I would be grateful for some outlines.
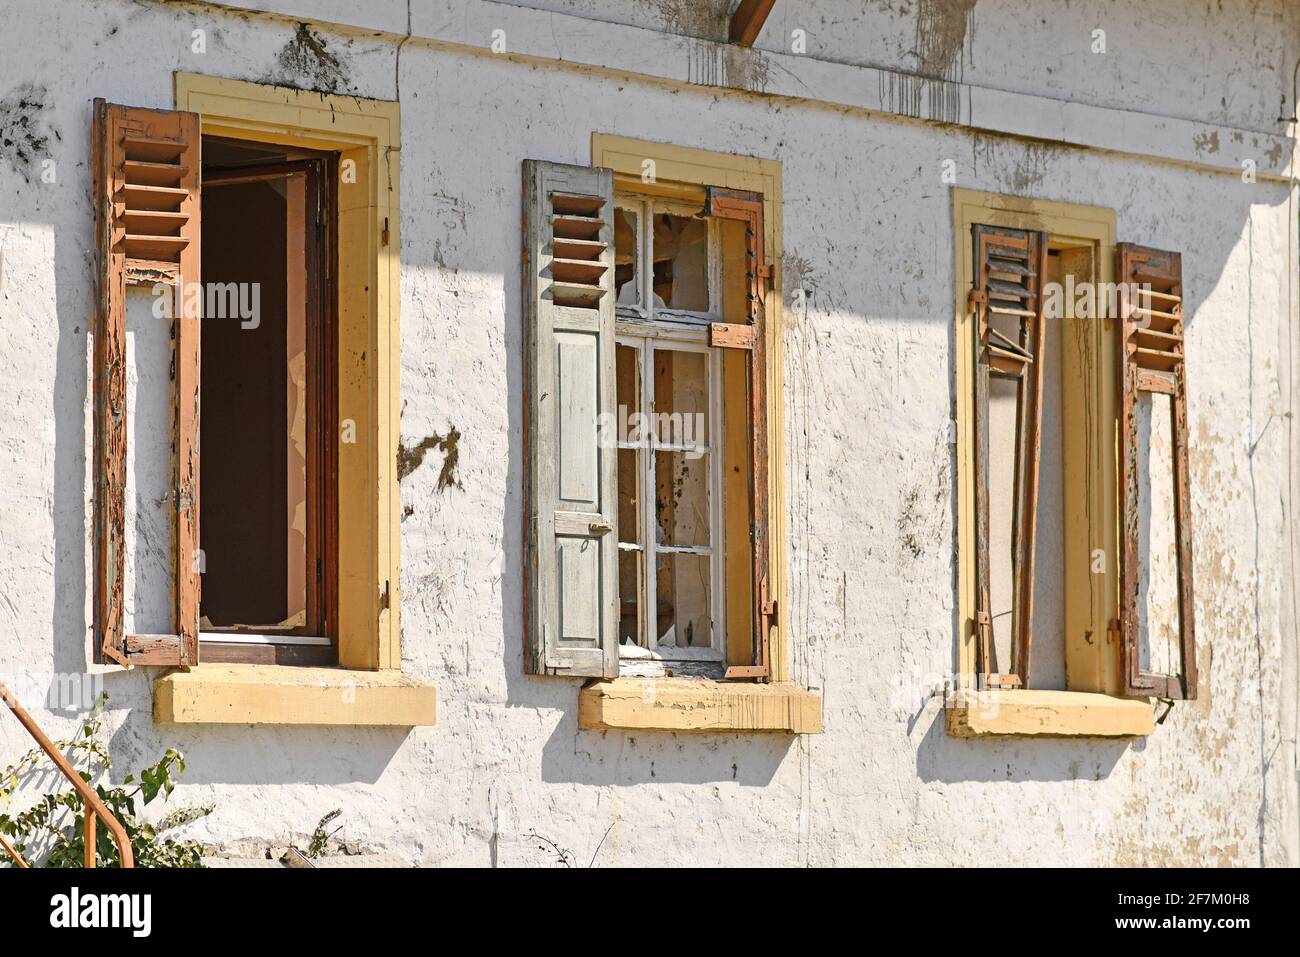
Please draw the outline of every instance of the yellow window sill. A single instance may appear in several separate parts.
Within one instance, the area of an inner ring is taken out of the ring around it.
[[[393,670],[373,671],[259,665],[205,664],[187,671],[172,672],[157,679],[154,684],[154,717],[157,722],[188,724],[367,725],[408,727],[435,724],[436,694],[433,686]]]
[[[822,732],[821,694],[786,683],[765,684],[722,682],[691,678],[622,678],[591,683],[580,690],[579,727],[590,730],[625,730],[679,732],[761,732],[795,734],[810,734]]]
[[[1152,706],[1146,700],[1118,698],[1099,693],[1041,690],[1001,690],[989,692],[961,692],[949,699],[946,706],[948,734],[958,737],[978,737],[999,735],[1061,737],[1116,737],[1149,735],[1155,730]]]

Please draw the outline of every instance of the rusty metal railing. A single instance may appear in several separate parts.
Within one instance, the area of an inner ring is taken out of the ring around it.
[[[56,767],[69,781],[82,799],[84,812],[84,867],[96,868],[96,841],[97,822],[102,821],[109,831],[118,849],[120,866],[126,868],[134,867],[133,854],[129,838],[124,827],[107,807],[91,785],[86,782],[6,687],[0,682],[0,698]],[[0,835],[0,845],[22,869],[29,866],[19,853],[4,837]]]

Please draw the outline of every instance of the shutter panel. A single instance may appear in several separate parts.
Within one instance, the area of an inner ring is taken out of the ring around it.
[[[199,563],[198,558],[198,424],[200,333],[197,297],[183,293],[199,281],[200,127],[198,114],[127,107],[94,100],[93,163],[96,236],[96,287],[92,327],[94,335],[95,625],[97,659],[124,664],[192,665],[198,662]],[[127,284],[171,286],[177,314],[156,331],[172,340],[171,376],[175,386],[174,487],[174,635],[125,635],[123,613],[127,433],[125,308]]]
[[[1173,699],[1195,699],[1197,680],[1193,599],[1191,525],[1183,323],[1181,254],[1121,242],[1116,248],[1116,281],[1121,284],[1121,315],[1118,381],[1120,393],[1120,500],[1122,531],[1120,619],[1123,694],[1137,697],[1156,696]],[[1142,671],[1139,650],[1139,616],[1141,555],[1139,549],[1139,481],[1150,476],[1139,475],[1137,403],[1140,392],[1170,395],[1175,550],[1177,571],[1181,676]]]
[[[615,416],[615,313],[613,289],[613,176],[609,170],[527,160],[524,164],[524,315],[526,354],[525,460],[529,471],[525,517],[525,620],[527,673],[616,678],[618,671],[618,586],[615,524],[617,508],[616,443],[602,441],[601,423]]]
[[[1042,352],[1045,334],[1042,290],[1047,268],[1048,240],[1044,232],[993,227],[977,224],[972,227],[973,255],[973,286],[969,298],[975,321],[972,325],[977,359],[974,379],[977,579],[976,638],[977,672],[988,687],[1027,687],[1032,646],[1033,572],[1042,406]],[[1013,380],[1016,388],[1016,434],[1011,539],[1012,599],[1010,661],[998,660],[994,640],[991,600],[990,521],[990,379]]]
[[[705,214],[713,217],[737,220],[744,224],[746,232],[746,276],[748,284],[749,325],[714,323],[710,330],[710,346],[748,351],[747,378],[750,430],[749,442],[752,575],[753,614],[753,664],[727,667],[726,677],[730,679],[750,678],[762,681],[770,680],[770,630],[777,622],[776,603],[772,596],[769,573],[768,448],[766,405],[767,377],[765,324],[767,283],[772,273],[766,259],[762,195],[756,193],[709,187],[707,191]]]

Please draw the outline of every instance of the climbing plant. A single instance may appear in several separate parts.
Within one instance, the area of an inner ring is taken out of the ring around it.
[[[11,813],[9,807],[20,786],[53,771],[53,765],[42,751],[34,748],[0,773],[0,830],[29,863],[47,867],[83,867],[84,858],[84,806],[73,785],[55,770],[50,778],[57,786],[21,812]],[[141,819],[142,810],[159,799],[166,803],[186,765],[182,753],[170,747],[156,763],[124,778],[120,786],[94,785],[96,792],[127,831],[137,867],[201,867],[202,844],[170,836],[181,826],[212,813],[212,805],[177,806],[152,822]],[[109,752],[101,740],[103,709],[108,696],[102,695],[75,737],[55,742],[86,783],[105,778],[112,764]],[[101,824],[96,831],[96,865],[113,866],[118,863],[118,850],[108,830]],[[14,867],[7,854],[0,851],[0,861]]]

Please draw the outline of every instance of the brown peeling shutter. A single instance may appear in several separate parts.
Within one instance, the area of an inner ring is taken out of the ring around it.
[[[749,325],[714,323],[710,330],[710,343],[712,347],[744,349],[748,351],[747,390],[749,401],[750,434],[749,457],[753,613],[753,659],[751,665],[733,665],[727,668],[726,678],[770,680],[770,630],[777,622],[777,610],[769,575],[768,456],[766,401],[767,384],[765,310],[767,284],[772,274],[765,255],[763,200],[761,194],[709,187],[707,191],[705,215],[741,221],[745,226]]]
[[[94,100],[93,161],[96,244],[96,286],[92,327],[94,339],[95,603],[94,615],[97,659],[124,664],[190,665],[198,662],[199,563],[198,558],[198,425],[200,334],[197,296],[185,295],[184,290],[199,282],[200,126],[198,114],[119,106]],[[125,313],[127,284],[165,284],[175,296],[176,316],[161,320],[157,334],[169,336],[173,347],[171,373],[175,388],[174,471],[174,630],[172,635],[125,635],[123,609],[127,438]]]
[[[976,224],[972,229],[973,253],[973,285],[969,299],[974,318],[976,366],[974,380],[975,395],[976,457],[977,584],[976,631],[977,669],[981,681],[996,687],[1027,687],[1029,678],[1032,637],[1034,551],[1042,406],[1043,290],[1047,267],[1048,239],[1044,232],[1000,228]],[[989,412],[990,378],[1012,379],[1016,384],[1017,412],[1011,558],[1013,576],[1011,661],[998,661],[995,653],[990,595]]]
[[[1122,529],[1120,617],[1123,694],[1137,697],[1156,696],[1173,699],[1195,699],[1197,687],[1192,569],[1192,534],[1188,458],[1186,384],[1183,340],[1183,298],[1180,254],[1120,242],[1116,248],[1116,281],[1121,284],[1121,317],[1118,382],[1120,396],[1120,501]],[[1139,575],[1143,556],[1139,554],[1139,482],[1151,476],[1139,476],[1137,404],[1140,392],[1169,395],[1172,420],[1172,463],[1179,618],[1180,675],[1167,675],[1141,670],[1139,649]]]

